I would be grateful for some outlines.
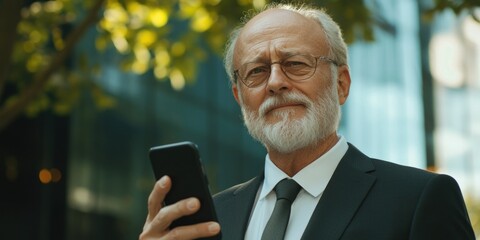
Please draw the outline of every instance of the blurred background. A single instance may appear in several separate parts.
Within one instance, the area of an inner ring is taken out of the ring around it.
[[[240,110],[233,98],[222,63],[223,48],[229,33],[247,9],[262,8],[269,0],[65,0],[45,1],[23,0],[0,0],[0,239],[136,239],[141,231],[147,212],[146,202],[154,181],[148,158],[148,149],[153,146],[187,140],[198,143],[213,194],[250,178],[260,173],[266,152],[261,145],[252,140],[243,126]],[[349,46],[352,87],[348,102],[344,107],[340,133],[369,156],[450,175],[458,181],[462,189],[477,236],[480,232],[480,6],[479,0],[358,0],[305,1],[325,8],[341,26]]]

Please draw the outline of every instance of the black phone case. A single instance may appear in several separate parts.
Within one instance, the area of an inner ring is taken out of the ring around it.
[[[216,221],[218,222],[211,195],[209,190],[207,178],[203,170],[197,146],[190,141],[171,144],[154,147],[150,149],[149,154],[155,177],[158,181],[162,176],[167,175],[172,179],[172,185],[171,189],[165,198],[165,204],[169,205],[183,199],[191,197],[196,197],[200,200],[201,208],[195,214],[183,217],[174,221],[170,226],[172,228],[179,226],[194,224],[207,221]],[[208,240],[217,240],[221,239],[221,233],[215,236],[201,239]]]

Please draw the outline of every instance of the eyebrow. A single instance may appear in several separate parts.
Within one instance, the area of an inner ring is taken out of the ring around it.
[[[271,61],[271,58],[267,58],[264,53],[260,53],[258,54],[252,58],[242,62],[241,64],[250,63],[259,63],[267,62]],[[291,56],[301,54],[306,54],[301,52],[297,50],[291,51],[293,50],[283,50],[279,49],[281,50],[275,50],[276,54],[282,58],[287,58]]]
[[[281,56],[283,58],[293,56],[291,55],[306,54],[304,53],[303,53],[297,50],[291,51],[293,50],[276,50],[277,55]]]

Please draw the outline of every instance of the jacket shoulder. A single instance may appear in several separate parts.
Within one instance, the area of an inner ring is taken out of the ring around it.
[[[436,176],[440,174],[435,173],[422,169],[399,164],[379,159],[369,157],[356,148],[354,145],[349,143],[349,149],[344,157],[346,161],[346,165],[350,165],[355,168],[378,177],[382,179],[390,179],[394,181],[403,180],[427,181],[431,178]]]
[[[221,202],[229,199],[235,195],[238,191],[248,187],[249,186],[255,182],[259,177],[255,177],[247,181],[230,187],[213,195],[214,202],[217,204]]]

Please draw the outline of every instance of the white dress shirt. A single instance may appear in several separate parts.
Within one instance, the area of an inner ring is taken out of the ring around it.
[[[348,144],[343,136],[340,136],[340,140],[327,152],[297,173],[293,178],[302,188],[291,207],[291,213],[284,240],[296,240],[300,239],[304,231],[321,196],[341,159],[345,154],[348,148]],[[285,178],[290,177],[272,163],[267,153],[265,164],[265,178],[262,185],[259,189],[255,202],[254,207],[246,233],[245,240],[260,240],[267,223],[275,205],[276,199],[276,195],[273,189],[278,182]]]

